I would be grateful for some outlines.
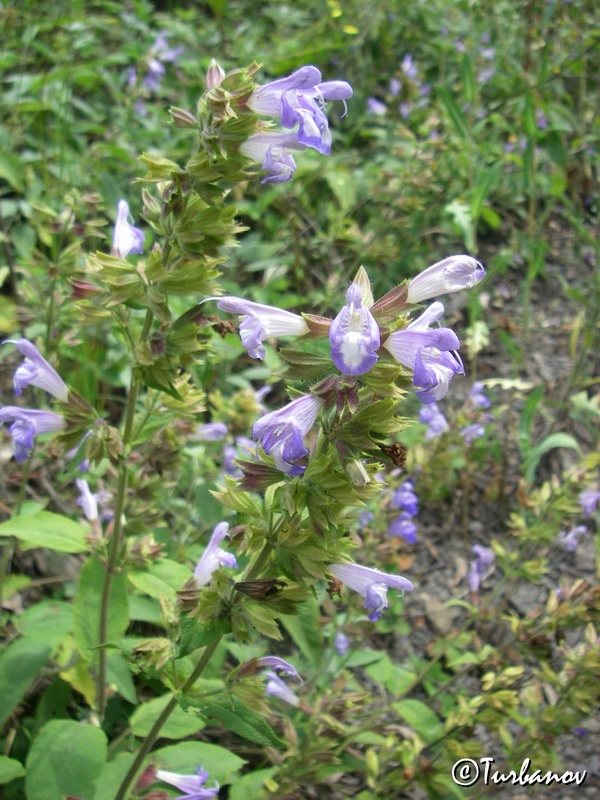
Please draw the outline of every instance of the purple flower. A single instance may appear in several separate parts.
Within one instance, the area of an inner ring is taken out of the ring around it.
[[[137,73],[135,67],[131,66],[128,70],[127,75],[127,86],[129,90],[133,90],[137,83]]]
[[[374,97],[371,96],[366,99],[366,106],[368,113],[377,116],[384,116],[387,112],[387,107],[385,103],[381,101]]]
[[[414,370],[413,385],[422,388],[416,394],[424,404],[430,404],[443,398],[447,393],[450,380],[457,374],[464,374],[464,368],[458,353],[454,352],[461,346],[457,336],[451,329],[445,328],[430,329],[431,324],[437,321],[445,311],[441,303],[435,302],[405,329],[392,333],[383,346],[402,364]]]
[[[489,408],[491,404],[489,399],[484,393],[484,387],[482,382],[475,382],[469,395],[469,401],[476,406],[483,408]]]
[[[93,521],[98,520],[98,507],[97,496],[91,492],[88,482],[84,479],[77,479],[75,482],[80,494],[76,501],[77,505],[81,507],[85,516],[88,521]]]
[[[548,120],[544,112],[540,109],[536,109],[536,124],[539,130],[545,130],[548,126]]]
[[[402,61],[401,67],[402,71],[406,77],[412,80],[416,80],[418,76],[418,72],[417,67],[411,55],[406,53]]]
[[[477,593],[481,580],[487,572],[495,560],[495,555],[493,549],[479,545],[473,545],[471,548],[476,557],[475,561],[471,562],[470,569],[467,577],[471,591]]]
[[[581,525],[572,528],[570,531],[561,531],[557,537],[557,541],[566,552],[574,552],[577,548],[579,544],[579,538],[588,532],[587,526]]]
[[[287,311],[271,306],[259,304],[236,297],[228,296],[219,299],[217,306],[221,311],[243,315],[239,329],[242,343],[251,358],[264,360],[265,353],[263,340],[271,337],[286,336],[301,336],[308,332],[308,327],[302,317]]]
[[[237,568],[237,562],[235,556],[221,548],[220,545],[224,538],[228,535],[229,527],[229,523],[223,522],[217,525],[214,529],[209,542],[194,571],[194,577],[198,586],[201,587],[209,583],[213,572],[220,564],[229,568],[233,569]]]
[[[161,80],[164,76],[166,69],[160,60],[156,58],[150,58],[147,63],[147,72],[143,80],[144,87],[150,92],[156,92],[160,87]]]
[[[296,163],[289,149],[304,150],[306,146],[298,142],[296,134],[288,133],[265,132],[253,134],[240,145],[240,151],[243,155],[260,164],[267,175],[262,181],[263,184],[272,183],[282,183],[291,180],[296,170]]]
[[[305,467],[295,463],[309,453],[302,441],[314,423],[322,405],[322,401],[313,395],[304,395],[277,411],[269,413],[258,420],[253,427],[253,436],[256,441],[260,440],[265,453],[272,455],[277,468],[283,472],[292,476],[297,476],[305,472]]]
[[[169,771],[161,770],[157,770],[155,775],[156,779],[172,785],[181,790],[185,794],[179,796],[176,800],[210,800],[218,796],[219,788],[218,782],[213,788],[202,788],[209,776],[208,772],[204,770],[199,766],[195,775],[184,775]]]
[[[121,199],[118,204],[117,209],[117,216],[113,234],[112,247],[113,253],[122,259],[126,258],[130,253],[141,254],[143,250],[145,235],[140,229],[130,224],[128,220],[130,216],[129,207],[125,200]]]
[[[585,517],[591,517],[595,510],[599,500],[600,500],[600,491],[586,490],[579,495],[579,503]]]
[[[64,428],[65,422],[63,416],[47,411],[26,409],[10,406],[0,408],[0,425],[10,423],[9,432],[12,438],[12,448],[15,461],[22,462],[28,459],[34,446],[35,436],[46,433],[59,431]]]
[[[286,685],[284,681],[279,678],[276,673],[268,670],[263,673],[268,679],[265,689],[266,695],[274,696],[293,706],[298,706],[300,701],[297,695]]]
[[[418,515],[419,511],[418,506],[418,498],[414,491],[414,484],[412,480],[406,480],[403,484],[394,491],[392,498],[392,503],[393,507],[398,508],[412,516]]]
[[[391,77],[389,84],[389,91],[392,97],[396,97],[399,95],[402,88],[402,84],[400,80],[396,77]]]
[[[357,522],[358,530],[362,530],[370,524],[374,519],[374,513],[370,511],[364,511],[358,518]]]
[[[417,526],[413,521],[411,516],[406,512],[393,519],[389,526],[386,535],[390,537],[401,537],[409,544],[416,544],[417,540]]]
[[[411,110],[411,104],[407,101],[402,101],[398,106],[398,111],[401,117],[405,120],[410,116]]]
[[[350,643],[348,637],[341,631],[337,631],[334,638],[334,647],[340,657],[345,657],[348,652]]]
[[[230,443],[225,443],[223,450],[223,470],[229,475],[233,477],[242,477],[243,473],[237,465],[236,461],[239,456],[238,452],[235,446]]]
[[[346,304],[332,322],[329,333],[332,359],[337,369],[344,374],[353,375],[361,375],[367,372],[374,366],[378,359],[376,351],[380,348],[380,335],[378,326],[371,312],[363,303],[363,289],[357,284],[352,284],[346,294]]]
[[[485,274],[483,266],[473,257],[466,255],[455,255],[442,260],[428,268],[411,280],[408,287],[407,302],[411,304],[415,304],[434,297],[471,288],[481,281]]]
[[[323,110],[325,100],[345,100],[352,96],[352,90],[349,84],[343,81],[321,82],[321,73],[316,67],[308,65],[301,68],[288,77],[271,82],[255,89],[247,103],[248,107],[256,113],[280,118],[284,128],[292,129],[298,124],[298,130],[295,135],[299,144],[316,149],[324,155],[329,154],[331,145],[331,134],[329,130],[327,117]]]
[[[20,396],[26,386],[32,385],[42,389],[65,403],[68,399],[69,389],[54,369],[41,355],[35,346],[24,338],[17,340],[8,340],[4,343],[14,343],[21,354],[25,356],[25,360],[15,371],[13,381],[15,393]]]
[[[168,43],[166,31],[161,31],[157,37],[150,52],[156,57],[165,62],[176,62],[178,58],[183,51],[183,47],[170,47]]]
[[[419,414],[419,421],[429,426],[425,434],[425,440],[431,440],[436,438],[449,428],[447,421],[445,417],[435,402],[429,405],[421,407]]]
[[[466,443],[472,443],[476,439],[483,437],[485,433],[485,428],[483,424],[479,423],[474,423],[465,427],[460,430],[460,434]]]
[[[380,619],[383,609],[388,608],[387,592],[390,587],[403,591],[412,591],[415,587],[407,578],[387,574],[376,569],[353,564],[333,564],[329,568],[333,575],[350,588],[362,595],[365,599],[365,608],[371,612],[368,616],[370,621],[375,622]]]
[[[295,667],[280,657],[272,656],[266,656],[258,658],[258,663],[262,666],[281,671],[285,674],[298,679],[302,684],[303,682]]]
[[[209,442],[222,440],[228,434],[228,429],[226,424],[221,422],[213,422],[209,423],[198,425],[191,437],[191,441]]]

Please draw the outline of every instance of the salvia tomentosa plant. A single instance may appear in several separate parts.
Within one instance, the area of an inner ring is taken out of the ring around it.
[[[258,65],[225,73],[214,61],[196,110],[171,108],[172,124],[189,132],[192,152],[185,164],[160,155],[143,153],[143,216],[154,234],[154,243],[132,222],[127,201],[119,201],[111,251],[92,253],[74,283],[85,326],[102,328],[128,345],[131,381],[121,424],[116,427],[67,385],[34,344],[22,338],[12,342],[25,359],[14,375],[15,392],[26,394],[32,385],[52,396],[52,410],[6,406],[0,409],[0,422],[7,423],[16,461],[32,458],[39,436],[54,432],[72,466],[90,470],[86,481],[79,477],[80,504],[92,531],[79,548],[91,552],[81,574],[78,607],[86,622],[77,641],[87,674],[81,679],[98,720],[103,721],[111,688],[109,656],[116,648],[171,694],[124,774],[114,797],[124,800],[170,715],[180,705],[241,732],[251,726],[263,745],[278,741],[262,714],[267,694],[302,709],[302,701],[274,670],[297,679],[296,669],[275,656],[246,662],[229,674],[218,692],[202,691],[199,680],[224,636],[247,642],[257,631],[273,639],[281,638],[278,617],[297,612],[300,604],[329,581],[332,594],[347,587],[361,596],[369,620],[377,622],[388,605],[388,591],[412,591],[411,580],[352,560],[353,541],[346,536],[348,507],[359,509],[385,486],[375,475],[395,457],[396,435],[412,422],[403,415],[402,399],[413,390],[427,409],[446,396],[453,378],[464,373],[457,333],[439,325],[445,307],[434,297],[472,287],[485,276],[481,264],[469,255],[452,255],[375,300],[366,270],[360,267],[332,319],[303,310],[299,313],[224,294],[219,284],[220,268],[243,228],[236,220],[231,189],[261,175],[262,183],[282,183],[293,179],[296,154],[310,147],[326,157],[333,145],[324,103],[349,100],[353,90],[345,81],[324,81],[316,66],[304,66],[286,78],[259,86],[255,81]],[[240,339],[250,359],[264,359],[269,341],[292,336],[295,343],[278,351],[287,368],[281,377],[290,382],[289,403],[261,415],[252,425],[253,447],[237,438],[216,495],[223,513],[193,571],[185,568],[176,602],[163,601],[165,636],[138,641],[132,652],[120,645],[129,621],[124,581],[165,560],[152,536],[141,533],[152,524],[147,498],[176,478],[181,449],[188,440],[219,441],[229,434],[225,423],[206,420],[193,432],[206,403],[204,388],[195,382],[198,365],[212,355],[216,336],[236,336],[231,317],[217,317],[215,310],[237,317]],[[217,797],[218,785],[205,785],[209,773],[199,765],[195,776],[158,769],[153,777],[183,790],[183,797]],[[100,474],[115,480],[113,509],[105,517],[98,512]],[[410,518],[418,512],[412,484],[406,482],[397,506]],[[13,528],[13,534],[27,541],[27,530]],[[342,652],[349,644],[338,636],[335,646]]]

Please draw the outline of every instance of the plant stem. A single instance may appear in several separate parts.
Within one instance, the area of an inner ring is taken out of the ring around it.
[[[178,696],[174,695],[157,719],[140,748],[116,795],[114,800],[125,800],[127,792],[142,766],[145,759],[158,737],[163,726],[179,703]],[[207,665],[224,635],[220,635],[207,646],[198,663],[190,676],[181,688],[181,693],[188,691],[200,676]],[[244,579],[249,580],[255,579],[259,575],[268,561],[274,545],[267,541],[262,550],[250,568]]]
[[[127,456],[126,448],[131,439],[140,384],[134,373],[132,375],[129,394],[125,414],[123,441],[125,451],[120,458],[117,494],[115,508],[114,526],[111,540],[101,603],[99,633],[99,646],[98,689],[98,713],[101,721],[104,716],[106,705],[106,673],[107,653],[103,645],[107,644],[110,603],[114,576],[117,570],[117,564],[120,551],[127,490],[128,475]],[[141,342],[147,337],[153,320],[153,312],[148,309],[140,338]]]

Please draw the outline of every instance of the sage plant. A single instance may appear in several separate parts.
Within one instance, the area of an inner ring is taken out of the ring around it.
[[[90,559],[81,572],[80,592],[85,592],[92,575],[103,575],[99,608],[86,608],[96,639],[82,655],[95,685],[94,712],[102,722],[110,692],[106,654],[119,645],[127,626],[127,607],[114,605],[128,573],[162,561],[161,549],[145,531],[151,521],[144,499],[180,468],[180,453],[187,441],[219,442],[231,434],[223,421],[205,419],[205,388],[194,383],[192,368],[210,358],[214,337],[239,335],[250,359],[265,359],[265,346],[282,337],[294,339],[278,352],[286,368],[281,378],[292,383],[287,404],[264,412],[253,424],[254,453],[244,445],[229,462],[216,495],[223,513],[176,602],[163,602],[165,636],[140,641],[132,654],[138,669],[163,682],[170,696],[124,776],[115,798],[125,798],[173,709],[192,704],[199,716],[210,717],[211,699],[198,694],[198,680],[225,635],[244,642],[258,635],[282,639],[278,619],[330,582],[349,604],[354,602],[344,586],[361,596],[362,614],[375,624],[389,603],[388,594],[413,590],[411,580],[353,560],[355,544],[347,534],[347,508],[359,509],[386,486],[377,476],[390,461],[397,434],[411,422],[404,416],[403,399],[412,391],[429,407],[448,393],[452,379],[464,373],[458,334],[439,324],[445,309],[438,300],[422,309],[422,302],[477,284],[485,272],[472,256],[452,255],[374,301],[366,269],[360,267],[330,319],[305,308],[295,312],[223,294],[218,275],[243,228],[236,220],[232,188],[254,179],[277,184],[292,180],[296,166],[292,153],[310,148],[327,157],[333,147],[325,102],[350,100],[353,91],[345,81],[324,81],[316,66],[304,66],[286,78],[259,85],[256,64],[226,73],[214,62],[196,109],[171,108],[172,123],[190,134],[191,154],[183,164],[157,154],[143,153],[142,216],[153,233],[149,237],[133,223],[126,200],[119,202],[111,252],[91,253],[78,280],[86,289],[77,301],[85,326],[104,326],[128,346],[131,380],[120,426],[115,428],[66,385],[33,344],[19,338],[15,345],[26,358],[14,376],[18,393],[31,384],[53,395],[52,410],[1,407],[0,422],[8,422],[16,461],[31,457],[37,435],[54,432],[75,466],[89,461],[88,481],[79,481],[81,507],[97,533],[89,539]],[[255,674],[262,665],[249,662],[226,676],[227,700],[241,721],[254,720],[272,695],[303,709],[301,701],[274,670],[298,677],[292,666],[274,657],[262,659],[267,693]],[[116,482],[113,519],[102,530],[94,491],[98,466],[107,465]],[[195,797],[217,797],[218,786],[204,787],[208,775],[199,765],[196,776],[158,770],[155,777]],[[401,507],[416,515],[416,498],[406,482]],[[348,647],[337,637],[338,652]],[[191,654],[193,667],[182,668]],[[262,717],[260,730],[271,730]]]

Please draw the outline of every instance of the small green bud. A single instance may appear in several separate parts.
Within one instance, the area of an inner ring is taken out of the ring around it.
[[[171,107],[169,110],[174,126],[180,129],[198,129],[198,121],[192,113],[184,109],[177,107]]]

